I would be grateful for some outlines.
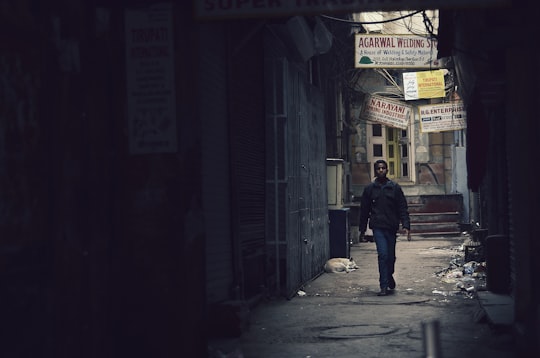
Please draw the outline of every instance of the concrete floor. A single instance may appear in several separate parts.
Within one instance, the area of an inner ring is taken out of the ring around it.
[[[210,357],[248,358],[317,357],[387,357],[414,358],[431,356],[436,358],[479,357],[502,358],[515,357],[512,334],[503,329],[494,329],[480,298],[493,302],[494,297],[485,289],[485,278],[482,273],[459,275],[464,267],[463,236],[427,237],[413,236],[413,240],[409,242],[403,237],[398,237],[395,280],[397,284],[394,294],[384,297],[375,296],[379,289],[378,284],[377,257],[375,244],[371,242],[358,243],[351,247],[351,255],[359,266],[358,270],[344,274],[332,274],[324,273],[306,285],[291,300],[281,299],[269,299],[252,308],[249,315],[249,326],[239,338],[216,339],[209,342]]]

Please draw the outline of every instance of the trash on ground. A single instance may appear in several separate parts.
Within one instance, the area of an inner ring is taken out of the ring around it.
[[[456,291],[464,293],[467,298],[473,298],[477,291],[481,291],[486,289],[486,263],[472,260],[464,262],[463,255],[458,254],[454,256],[450,262],[449,267],[435,273],[436,276],[441,278],[441,281],[445,283],[454,283]],[[444,291],[434,290],[433,294],[444,294]],[[464,251],[463,246],[459,250]]]

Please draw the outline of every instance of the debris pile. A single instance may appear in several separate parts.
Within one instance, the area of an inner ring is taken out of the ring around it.
[[[463,255],[457,254],[451,261],[449,267],[438,272],[436,272],[436,276],[441,278],[441,281],[445,283],[454,283],[456,291],[464,293],[466,297],[473,298],[476,292],[486,290],[486,262],[484,261],[479,262],[472,260],[464,262]],[[464,249],[463,246],[458,249],[463,253]]]

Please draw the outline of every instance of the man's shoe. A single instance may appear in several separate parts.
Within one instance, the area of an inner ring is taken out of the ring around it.
[[[389,281],[389,288],[393,290],[394,288],[395,290],[396,284],[396,283],[393,277],[394,276],[390,276]]]
[[[381,288],[381,291],[376,295],[379,296],[384,296],[388,295],[387,288]]]

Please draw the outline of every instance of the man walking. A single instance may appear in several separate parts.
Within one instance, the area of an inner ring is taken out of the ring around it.
[[[373,232],[373,237],[377,247],[380,291],[377,296],[385,296],[395,288],[396,284],[393,277],[396,258],[396,238],[400,222],[409,242],[411,240],[410,231],[410,221],[407,202],[401,187],[398,184],[387,178],[388,166],[384,160],[377,160],[374,165],[376,179],[365,188],[362,195],[361,200],[359,228],[361,238],[363,238],[369,218],[369,226]]]

